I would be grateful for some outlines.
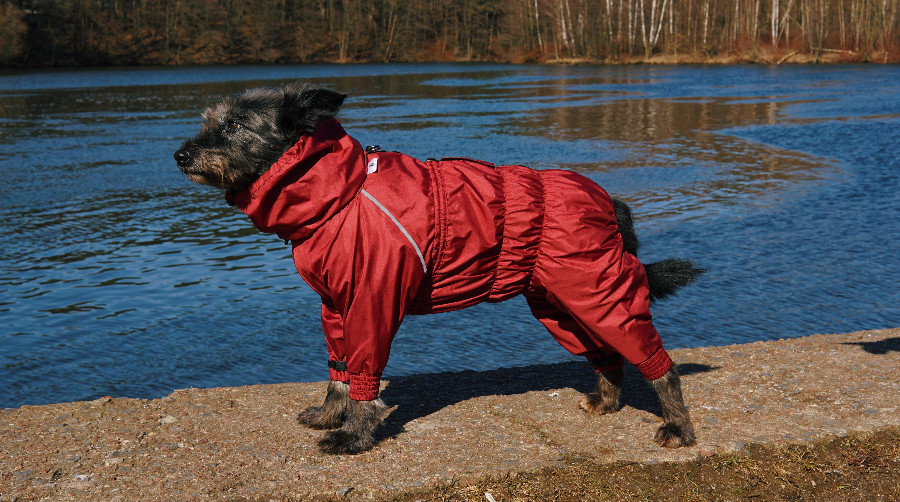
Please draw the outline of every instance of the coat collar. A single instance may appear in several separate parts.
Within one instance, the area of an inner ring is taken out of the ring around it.
[[[366,177],[365,155],[361,145],[347,134],[336,120],[329,120],[319,124],[313,134],[301,137],[296,144],[286,151],[278,161],[248,188],[240,192],[226,195],[226,199],[246,214],[260,231],[277,234],[282,239],[294,241],[306,239],[348,204],[359,192]]]

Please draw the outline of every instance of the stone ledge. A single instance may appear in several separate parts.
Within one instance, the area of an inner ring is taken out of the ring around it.
[[[156,400],[102,398],[94,401],[22,407],[0,411],[0,500],[74,500],[199,499],[334,496],[345,492],[350,499],[380,498],[397,491],[440,483],[563,465],[562,459],[575,457],[601,463],[624,461],[647,463],[683,460],[742,449],[749,443],[795,443],[900,425],[897,397],[900,393],[900,328],[735,345],[670,351],[682,375],[686,401],[694,421],[699,443],[691,448],[667,450],[650,441],[661,418],[654,394],[631,367],[627,373],[621,412],[606,416],[589,416],[575,407],[579,393],[593,389],[593,375],[584,363],[566,363],[480,372],[446,373],[399,378],[387,383],[381,397],[394,408],[381,432],[381,441],[372,451],[356,456],[325,456],[314,448],[320,433],[299,427],[293,419],[299,410],[321,401],[325,391],[322,383],[277,384],[236,388],[186,389]]]

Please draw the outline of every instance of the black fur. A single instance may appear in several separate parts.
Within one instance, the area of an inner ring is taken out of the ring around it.
[[[644,265],[648,280],[650,299],[654,301],[663,299],[672,295],[679,289],[694,282],[706,270],[697,266],[691,261],[680,259],[667,259],[662,261]],[[630,207],[622,201],[617,199],[612,199],[619,231],[622,237],[624,250],[637,258],[640,244],[635,232],[632,213]]]
[[[242,191],[266,171],[271,165],[303,135],[312,133],[319,122],[334,117],[347,95],[323,89],[309,88],[299,83],[292,83],[278,88],[255,88],[230,96],[220,103],[203,111],[204,124],[199,134],[184,143],[173,155],[179,167],[192,181],[233,192]]]
[[[204,111],[204,125],[197,135],[183,144],[173,156],[189,180],[233,192],[241,191],[269,169],[271,165],[302,136],[313,132],[319,123],[335,116],[346,95],[324,89],[310,88],[297,82],[282,86],[252,89],[236,94]],[[375,445],[374,430],[382,422],[386,408],[380,399],[364,402],[350,400],[348,383],[330,382],[323,406],[309,407],[297,416],[299,423],[314,429],[331,429],[318,444],[325,453],[350,454],[366,451]],[[650,383],[659,395],[664,422],[656,434],[656,441],[667,448],[694,444],[694,432],[681,395],[680,379],[674,369]],[[672,259],[645,265],[652,300],[664,298],[696,279],[704,270],[685,260]],[[584,410],[594,413],[610,413],[617,410],[624,372],[620,369],[600,373],[595,391],[584,395],[579,403]],[[635,232],[631,210],[624,202],[613,199],[614,209],[625,251],[636,256],[640,245]]]
[[[681,259],[668,259],[644,265],[647,275],[651,300],[659,300],[671,296],[679,289],[695,281],[706,270],[696,266],[693,262]]]
[[[669,447],[689,446],[695,443],[695,435],[681,391],[680,377],[673,366],[664,376],[649,382],[657,393],[662,411],[664,424],[660,426],[655,435],[655,440],[660,446]],[[596,391],[584,395],[578,405],[587,412],[598,414],[607,414],[619,410],[619,397],[624,378],[624,373],[622,369],[599,372]]]
[[[595,391],[584,395],[579,402],[579,406],[585,411],[598,414],[606,414],[614,412],[619,409],[619,398],[621,389],[624,379],[624,370],[620,368],[616,370],[599,372],[598,379]]]
[[[374,432],[375,428],[382,423],[386,407],[380,399],[369,401],[356,401],[348,398],[347,402],[346,419],[339,429],[329,432],[319,442],[319,449],[325,453],[338,454],[356,454],[370,449],[375,445]]]
[[[322,406],[318,407],[309,407],[298,415],[298,421],[302,424],[314,429],[333,429],[341,427],[346,418],[347,409],[349,404],[349,384],[344,382],[330,381],[328,386],[325,400]]]
[[[623,246],[625,251],[637,257],[640,244],[635,232],[632,213],[630,207],[624,202],[618,199],[613,198],[612,200],[618,227],[623,240]]]
[[[695,435],[687,409],[684,404],[679,376],[674,367],[663,376],[650,382],[657,394],[661,405],[664,423],[656,432],[655,441],[663,447],[674,447],[689,446],[695,443]]]

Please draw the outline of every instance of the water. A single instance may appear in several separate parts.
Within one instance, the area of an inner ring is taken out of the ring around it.
[[[564,67],[469,65],[347,65],[0,72],[0,170],[6,182],[0,194],[0,407],[86,399],[102,396],[159,397],[175,389],[325,379],[326,352],[318,321],[319,301],[294,271],[289,248],[274,236],[260,234],[214,190],[188,183],[176,168],[170,154],[200,126],[199,112],[221,96],[251,86],[302,78],[350,93],[341,121],[364,144],[378,144],[419,157],[467,156],[505,163],[579,170],[633,205],[645,262],[675,255],[695,259],[710,269],[700,283],[654,308],[655,321],[668,347],[718,345],[900,325],[900,252],[900,207],[897,148],[900,126],[900,67]],[[485,369],[571,359],[529,314],[524,301],[516,299],[447,314],[408,318],[396,339],[386,376],[448,370]]]

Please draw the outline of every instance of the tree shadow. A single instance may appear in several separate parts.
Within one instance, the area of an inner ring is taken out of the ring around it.
[[[445,372],[393,378],[381,393],[381,397],[388,406],[397,406],[376,433],[378,441],[399,435],[409,422],[429,415],[449,406],[474,398],[493,395],[505,396],[563,388],[571,388],[582,393],[592,392],[596,384],[596,378],[589,365],[583,362],[566,362],[482,371]],[[661,416],[661,410],[655,393],[647,382],[633,366],[627,365],[620,403]],[[689,363],[676,366],[681,376],[712,371],[719,368],[703,364]]]
[[[894,337],[872,342],[845,342],[844,345],[858,345],[865,351],[872,354],[881,355],[894,351],[900,351],[900,337]]]

